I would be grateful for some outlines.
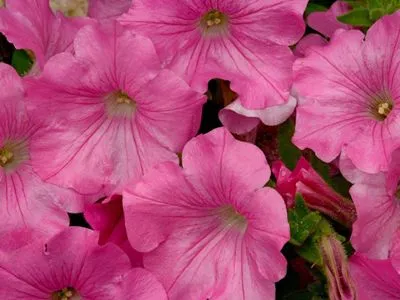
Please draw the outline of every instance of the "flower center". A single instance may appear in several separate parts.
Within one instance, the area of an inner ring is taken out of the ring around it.
[[[76,17],[87,16],[88,12],[89,3],[89,0],[50,0],[50,6],[54,13],[55,12],[59,11],[68,17]]]
[[[136,102],[131,98],[123,91],[118,91],[110,94],[105,97],[106,107],[107,112],[110,117],[116,117],[131,118],[136,109]]]
[[[52,296],[51,300],[79,300],[81,299],[77,292],[74,288],[68,287],[53,293]]]
[[[14,158],[14,154],[9,149],[5,148],[1,148],[0,151],[0,166],[3,167],[4,167],[12,162]]]
[[[395,197],[400,200],[400,184],[399,184],[395,193]]]
[[[5,7],[5,0],[0,0],[0,8]]]
[[[378,96],[373,99],[370,105],[370,112],[375,119],[380,121],[384,121],[388,116],[392,110],[393,108],[393,102],[391,98],[388,94],[384,93],[383,94]]]
[[[241,214],[231,205],[227,205],[219,209],[219,214],[223,221],[226,226],[233,226],[242,230],[245,230],[247,226],[247,219]]]
[[[25,142],[11,142],[9,141],[4,144],[4,146],[0,148],[0,167],[7,171],[11,171],[15,169],[21,163],[29,159],[28,150],[27,146]]]
[[[202,29],[204,34],[207,35],[219,33],[223,32],[226,30],[228,22],[228,17],[220,11],[213,9],[205,14],[201,19],[200,22],[200,26]]]

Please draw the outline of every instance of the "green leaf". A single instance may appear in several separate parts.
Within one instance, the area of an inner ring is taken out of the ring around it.
[[[380,18],[385,15],[385,10],[381,8],[373,8],[375,9],[370,9],[369,14],[371,20],[374,21],[378,20]]]
[[[379,8],[381,8],[383,3],[381,2],[383,1],[377,0],[367,0],[367,5],[369,10]]]
[[[289,210],[288,214],[289,224],[290,224],[291,238],[290,243],[297,246],[301,246],[310,235],[317,229],[317,225],[322,219],[318,212],[311,212],[307,207],[301,195],[296,195],[296,202],[295,207]]]
[[[296,166],[297,162],[301,156],[301,151],[290,141],[294,133],[294,123],[292,120],[288,120],[279,127],[278,132],[278,148],[279,154],[282,160],[288,168],[293,170]]]
[[[368,4],[364,1],[356,0],[343,0],[347,3],[353,8],[355,8],[366,7],[367,5]]]
[[[308,15],[311,13],[316,12],[326,11],[327,9],[328,8],[322,5],[313,3],[309,3],[306,9],[305,14]]]
[[[25,50],[15,50],[13,54],[11,63],[14,68],[15,68],[19,75],[23,76],[27,74],[32,67],[33,63],[32,59],[29,56]]]
[[[371,26],[373,22],[372,22],[370,18],[369,11],[367,8],[356,8],[346,14],[342,15],[336,18],[340,21],[340,22],[354,26],[367,27]]]
[[[297,253],[306,260],[312,264],[321,267],[323,264],[323,260],[319,245],[320,237],[313,235],[305,241],[303,245],[297,249]]]

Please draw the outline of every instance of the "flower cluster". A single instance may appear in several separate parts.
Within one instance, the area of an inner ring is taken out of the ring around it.
[[[384,1],[331,1],[328,8],[307,0],[0,0],[0,31],[12,50],[9,61],[0,43],[0,108],[0,299],[100,300],[260,299],[283,299],[305,293],[311,299],[399,299],[400,288],[400,14],[398,5]],[[360,12],[367,15],[366,20],[358,18]]]

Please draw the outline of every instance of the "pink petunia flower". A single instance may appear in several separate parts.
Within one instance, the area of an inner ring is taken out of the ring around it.
[[[274,283],[282,278],[286,271],[286,261],[280,250],[289,238],[289,227],[283,198],[274,190],[268,187],[263,187],[270,177],[270,170],[262,152],[253,145],[235,140],[225,128],[219,128],[209,133],[196,137],[186,144],[182,154],[183,168],[168,162],[159,165],[143,177],[141,181],[123,193],[124,208],[129,241],[133,247],[139,251],[144,252],[144,266],[155,274],[166,288],[170,299],[274,299],[275,290]]]
[[[260,109],[287,103],[292,82],[292,65],[294,58],[288,46],[297,42],[304,33],[305,26],[302,15],[307,4],[307,0],[289,0],[253,1],[235,0],[210,1],[202,0],[198,1],[136,0],[127,14],[119,18],[121,23],[144,35],[151,37],[164,64],[183,77],[192,86],[202,92],[207,91],[207,82],[215,77],[231,81],[231,88],[240,95],[242,105],[249,109]]]
[[[396,272],[389,260],[376,260],[368,259],[358,254],[351,256],[349,263],[350,263],[350,272],[356,287],[357,295],[357,299],[364,300],[375,300],[379,299],[390,300],[398,300],[400,293],[400,273]]]
[[[132,0],[50,0],[50,6],[54,12],[59,11],[63,13],[64,15],[72,17],[81,16],[87,16],[98,19],[104,19],[115,18],[128,11],[131,5]]]
[[[337,20],[337,17],[345,14],[350,11],[350,7],[348,3],[339,0],[333,3],[329,9],[329,10],[322,12],[314,12],[310,14],[307,18],[307,24],[312,28],[318,32],[329,38],[332,37],[334,32],[339,29],[349,30],[353,28],[351,25],[348,25]]]
[[[296,193],[300,193],[303,197],[308,207],[319,211],[329,216],[333,219],[345,225],[350,226],[354,222],[356,215],[354,205],[350,200],[345,198],[333,190],[313,168],[307,160],[303,157],[301,157],[292,173],[281,161],[275,162],[272,167],[272,171],[277,179],[276,188],[284,198],[289,208],[293,206]]]
[[[273,106],[258,110],[254,110],[246,109],[241,103],[240,98],[234,101],[219,112],[219,117],[223,125],[231,132],[237,134],[244,134],[249,132],[258,126],[261,122],[268,126],[275,126],[281,124],[289,118],[295,110],[297,102],[294,97],[290,97],[286,104]]]
[[[320,35],[318,34],[309,34],[305,36],[296,44],[295,50],[294,48],[294,53],[296,57],[304,57],[308,55],[308,53],[312,51],[312,47],[319,46],[324,46],[328,44],[328,41]]]
[[[390,259],[394,268],[396,269],[399,274],[400,274],[400,229],[398,229],[392,240],[390,254]]]
[[[60,54],[49,61],[40,78],[32,78],[29,82],[28,94],[36,112],[53,124],[53,131],[32,146],[32,155],[37,161],[34,167],[44,179],[63,186],[72,188],[84,194],[98,193],[108,195],[119,190],[128,181],[137,179],[153,165],[162,161],[173,161],[178,163],[177,153],[181,151],[185,143],[196,134],[200,123],[201,109],[206,97],[189,88],[185,82],[169,70],[162,69],[153,45],[149,39],[135,35],[115,23],[86,27],[79,32],[74,45],[75,57],[68,53]]]
[[[321,238],[320,247],[324,268],[325,274],[327,278],[328,284],[329,300],[353,300],[358,299],[356,296],[356,291],[353,280],[350,275],[348,261],[346,254],[340,241],[335,236],[325,236]]]
[[[7,0],[5,9],[0,9],[0,30],[17,49],[27,49],[35,63],[29,74],[36,74],[42,69],[46,61],[56,54],[61,52],[73,50],[71,46],[74,38],[78,30],[83,26],[91,22],[89,19],[66,19],[63,15],[59,14],[54,15],[50,9],[49,4],[49,0]]]
[[[34,120],[25,112],[23,90],[21,79],[12,67],[0,63],[0,237],[11,229],[19,228],[20,232],[24,232],[29,228],[36,228],[39,233],[45,235],[52,234],[68,226],[68,217],[66,211],[74,212],[81,210],[81,198],[71,191],[63,189],[52,184],[43,182],[37,174],[32,169],[33,160],[31,156],[31,146],[36,140],[41,140],[48,130],[43,124]]]
[[[136,299],[141,300],[162,300],[166,299],[165,291],[159,282],[148,272],[142,269],[131,269],[129,260],[125,253],[112,243],[101,247],[97,245],[98,233],[79,227],[70,227],[51,238],[47,243],[36,242],[9,253],[0,253],[0,298],[5,299],[17,299],[26,300],[39,299],[46,300],[50,299],[57,300],[77,300],[81,299],[90,300]],[[126,297],[122,295],[135,295],[135,298]],[[148,294],[143,294],[144,286]]]
[[[366,174],[356,169],[349,159],[343,153],[340,162],[340,168],[344,176],[354,184],[349,191],[356,208],[357,214],[357,219],[353,225],[351,240],[353,247],[360,253],[370,258],[377,259],[387,259],[389,256],[389,251],[394,240],[396,231],[400,230],[400,195],[399,191],[400,175],[400,149],[394,152],[391,164],[387,173],[370,174]]]
[[[142,259],[142,254],[134,250],[131,246],[128,240],[125,225],[125,220],[122,203],[122,195],[112,195],[112,196],[98,203],[92,204],[85,207],[84,216],[87,221],[93,229],[100,232],[99,239],[99,244],[103,245],[110,242],[119,246],[129,257],[133,266],[139,267],[143,266]]]
[[[400,12],[389,16],[383,17],[370,28],[366,36],[362,32],[355,30],[345,31],[335,35],[328,46],[321,48],[313,48],[313,52],[305,58],[298,59],[294,65],[295,80],[294,89],[298,93],[299,103],[297,110],[296,129],[293,141],[301,149],[310,148],[315,151],[318,157],[327,162],[334,160],[340,153],[344,149],[357,168],[369,173],[375,173],[388,170],[391,154],[400,144],[400,88],[400,69],[396,66],[400,58],[400,44],[396,42],[400,20]]]

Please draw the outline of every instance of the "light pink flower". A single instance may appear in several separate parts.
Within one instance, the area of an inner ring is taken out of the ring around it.
[[[272,167],[273,173],[277,179],[276,188],[284,198],[289,208],[293,206],[296,193],[300,193],[303,197],[308,207],[321,212],[329,216],[333,219],[345,225],[350,226],[354,222],[356,215],[354,205],[350,200],[345,198],[333,190],[313,168],[305,158],[301,157],[292,173],[281,161],[275,162]]]
[[[343,23],[337,20],[337,17],[347,13],[350,11],[350,6],[346,2],[342,1],[335,1],[331,6],[328,11],[322,12],[314,12],[310,14],[307,18],[307,24],[313,29],[327,37],[332,37],[334,32],[338,29],[351,30],[352,26]]]
[[[77,32],[83,25],[87,24],[91,21],[87,19],[68,19],[60,14],[54,15],[50,9],[48,0],[8,0],[5,9],[0,9],[0,30],[17,49],[25,49],[30,50],[35,62],[31,74],[41,70],[48,59],[58,53],[72,50],[72,42]]]
[[[311,47],[320,46],[324,46],[328,44],[328,41],[320,35],[318,34],[309,34],[305,36],[296,44],[296,48],[294,49],[294,53],[296,57],[305,57],[311,50],[312,52]]]
[[[294,111],[297,103],[296,99],[294,97],[290,97],[287,103],[281,105],[273,106],[258,110],[254,110],[246,109],[241,103],[240,98],[234,101],[219,112],[219,118],[224,126],[233,133],[238,134],[244,134],[251,131],[260,124],[260,121],[267,126],[275,126],[280,124],[287,120]]]
[[[400,274],[400,229],[398,229],[392,240],[391,248],[390,253],[390,259],[394,268],[396,269],[399,274]]]
[[[357,299],[356,292],[353,281],[349,273],[348,259],[341,243],[335,236],[325,236],[321,238],[320,247],[326,277],[328,282],[329,300],[353,300]]]
[[[0,253],[0,298],[5,299],[41,299],[45,300],[52,299],[62,300],[67,299],[107,300],[120,299],[133,299],[122,297],[120,295],[139,295],[145,285],[149,297],[140,296],[134,299],[147,300],[166,299],[165,292],[159,282],[149,273],[141,269],[130,271],[131,267],[129,260],[125,253],[112,243],[102,246],[97,245],[98,234],[90,230],[79,227],[70,227],[51,238],[47,243],[36,242],[9,253]],[[129,279],[129,284],[123,283]]]
[[[398,300],[400,293],[400,274],[394,269],[389,260],[376,260],[368,259],[360,255],[353,255],[350,259],[350,272],[356,287],[357,293],[357,299],[364,300],[375,300],[379,299],[390,300]]]
[[[40,78],[30,80],[30,88],[28,92],[35,106],[35,111],[54,124],[53,131],[32,146],[32,154],[38,162],[35,166],[42,177],[51,182],[75,189],[84,194],[102,192],[107,195],[115,190],[117,194],[119,188],[128,181],[137,179],[153,165],[162,161],[179,161],[176,153],[181,151],[184,145],[197,131],[200,123],[201,107],[205,100],[204,96],[194,91],[181,79],[172,72],[161,68],[159,61],[151,41],[145,37],[137,36],[115,23],[102,26],[87,26],[79,32],[74,45],[75,57],[67,53],[56,56],[47,64]]]
[[[133,266],[137,266],[139,267],[143,265],[142,260],[142,254],[134,250],[131,246],[127,238],[122,202],[122,195],[112,195],[112,196],[100,202],[85,207],[84,216],[87,221],[93,229],[100,232],[99,239],[99,244],[103,245],[110,242],[119,246],[129,257]]]
[[[219,128],[209,133],[196,137],[187,143],[183,151],[183,169],[175,164],[167,162],[159,165],[142,178],[138,184],[126,190],[123,195],[124,207],[128,237],[133,247],[144,253],[144,266],[155,274],[167,289],[170,299],[274,299],[275,290],[274,283],[282,278],[286,271],[286,261],[280,250],[290,237],[285,206],[282,197],[274,190],[264,186],[270,176],[270,170],[262,152],[253,145],[235,140],[225,128]]]
[[[369,173],[376,173],[380,171],[387,171],[392,153],[400,144],[400,88],[400,68],[396,67],[400,60],[400,43],[396,43],[400,25],[400,12],[390,16],[385,16],[372,26],[365,37],[360,31],[352,30],[335,35],[328,46],[321,48],[313,48],[312,53],[305,58],[298,59],[294,65],[295,79],[294,88],[299,96],[299,104],[297,110],[296,129],[293,141],[301,149],[310,148],[315,151],[318,157],[327,162],[334,160],[340,153],[344,149],[357,168]]]
[[[350,188],[350,194],[356,207],[357,215],[357,219],[353,225],[351,240],[353,247],[360,253],[368,257],[376,259],[387,259],[389,256],[389,251],[395,237],[395,233],[400,229],[400,197],[399,193],[400,171],[400,149],[395,151],[392,158],[392,162],[387,173],[370,174],[366,174],[358,170],[354,166],[344,153],[341,158],[340,164],[340,168],[345,177],[355,184]]]
[[[206,92],[208,80],[219,78],[231,81],[231,88],[240,95],[243,106],[250,109],[259,109],[282,104],[288,101],[290,87],[292,83],[292,72],[291,68],[294,58],[288,46],[297,42],[304,33],[304,22],[302,17],[307,0],[276,0],[266,1],[224,0],[220,1],[142,0],[136,0],[127,14],[119,18],[122,24],[129,26],[138,32],[151,37],[164,64],[183,77],[194,87],[202,92]]]
[[[20,78],[10,66],[0,63],[0,236],[7,234],[8,230],[17,228],[21,231],[34,227],[39,232],[45,236],[56,232],[68,226],[68,217],[66,211],[75,211],[81,208],[80,199],[72,192],[42,181],[32,169],[31,146],[34,141],[41,140],[47,129],[44,125],[34,120],[25,112],[22,83]]]
[[[71,17],[83,16],[87,16],[98,19],[106,19],[115,18],[128,11],[129,7],[131,6],[132,0],[50,0],[50,6],[54,12],[59,11],[65,15]]]

